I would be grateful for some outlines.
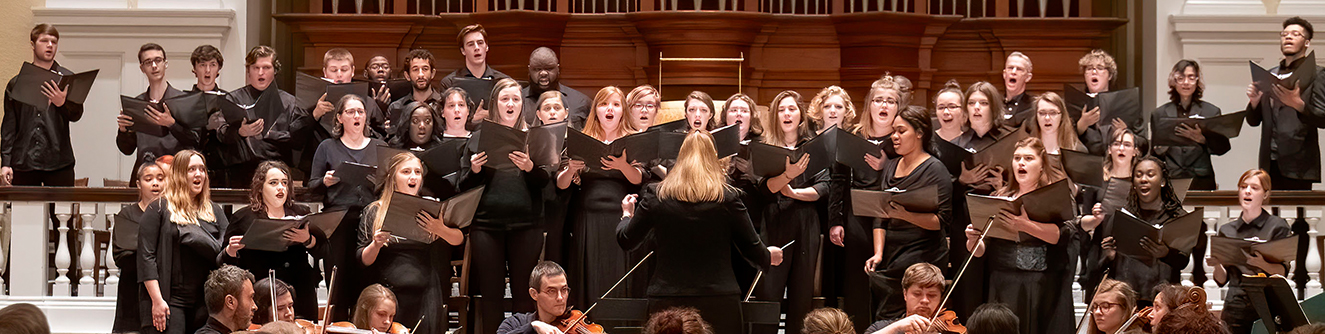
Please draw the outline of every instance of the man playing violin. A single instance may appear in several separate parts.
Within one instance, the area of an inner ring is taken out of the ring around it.
[[[204,292],[207,309],[210,316],[206,325],[198,330],[193,334],[227,334],[242,329],[248,329],[256,308],[254,301],[253,275],[248,271],[232,265],[225,265],[220,268],[211,272],[204,286]]]
[[[531,270],[529,294],[536,303],[536,312],[514,314],[503,321],[497,330],[497,334],[563,334],[555,325],[567,310],[567,301],[570,291],[564,269],[555,262],[541,261]]]
[[[906,314],[903,318],[880,320],[871,325],[864,333],[883,334],[926,333],[935,332],[931,328],[931,318],[935,316],[937,309],[942,301],[944,285],[944,279],[943,272],[935,265],[925,262],[921,262],[909,266],[904,273],[902,280],[903,298],[906,303]]]

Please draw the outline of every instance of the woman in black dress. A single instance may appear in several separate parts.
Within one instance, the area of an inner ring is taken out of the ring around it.
[[[965,194],[970,193],[988,195],[1002,186],[1006,178],[1004,168],[997,166],[989,166],[982,163],[973,166],[963,165],[954,185],[952,198],[953,220],[948,229],[949,241],[949,275],[953,276],[966,265],[967,277],[958,282],[950,294],[950,308],[956,312],[959,318],[966,318],[980,305],[984,303],[985,287],[985,270],[984,261],[980,259],[972,259],[968,262],[970,254],[964,246],[965,238],[955,237],[964,234],[965,227],[970,224],[969,215],[967,211]],[[984,149],[1006,134],[1017,129],[1004,126],[1004,99],[998,88],[988,82],[980,81],[969,86],[965,93],[965,103],[969,126],[969,139],[962,147],[969,150]]]
[[[566,229],[567,213],[571,197],[569,191],[556,188],[555,182],[550,182],[543,191],[543,198],[547,201],[543,204],[544,212],[544,229],[545,233],[543,260],[565,264],[569,237]],[[558,91],[548,91],[541,94],[537,102],[536,115],[541,126],[567,121],[568,111],[565,107],[562,94]],[[556,168],[562,168],[569,161],[564,157]]]
[[[1222,155],[1231,150],[1229,139],[1222,135],[1204,130],[1198,125],[1188,126],[1184,124],[1176,127],[1176,136],[1192,141],[1191,146],[1155,146],[1155,154],[1167,165],[1169,173],[1166,177],[1175,179],[1192,178],[1190,190],[1215,190],[1217,187],[1211,155]],[[1168,81],[1170,100],[1151,113],[1152,134],[1161,130],[1152,127],[1162,118],[1187,118],[1195,116],[1210,118],[1221,115],[1220,108],[1203,100],[1204,82],[1201,77],[1200,67],[1195,61],[1184,59],[1175,64]]]
[[[1108,268],[1111,278],[1126,283],[1137,291],[1155,291],[1155,287],[1165,284],[1177,284],[1180,279],[1179,272],[1189,264],[1190,257],[1166,245],[1160,240],[1141,239],[1141,247],[1151,253],[1151,258],[1146,259],[1116,252],[1116,246],[1112,236],[1106,236],[1101,239],[1101,254],[1091,263],[1098,263],[1101,271]],[[1134,168],[1132,181],[1132,189],[1125,209],[1141,220],[1156,226],[1161,226],[1187,213],[1170,182],[1165,175],[1164,163],[1156,157],[1148,156],[1139,161]],[[1153,296],[1149,292],[1138,295],[1137,301],[1140,307],[1151,306]],[[1102,235],[1101,231],[1112,231],[1112,220],[1103,223],[1096,233]]]
[[[744,260],[766,269],[781,262],[781,250],[776,247],[766,247],[760,240],[739,197],[738,190],[726,184],[724,167],[717,157],[712,138],[706,131],[693,131],[684,140],[675,167],[668,179],[646,186],[638,197],[629,194],[622,201],[623,217],[616,228],[617,240],[623,249],[634,249],[650,239],[656,254],[657,270],[650,279],[647,293],[650,313],[677,306],[694,307],[713,324],[715,333],[737,333],[741,331],[740,291],[732,268],[733,258],[728,256],[732,248],[739,250]]]
[[[399,297],[399,312],[396,317],[397,322],[415,324],[422,320],[415,333],[438,334],[446,332],[447,318],[443,311],[449,295],[449,280],[452,275],[449,263],[452,246],[459,245],[464,239],[464,234],[458,229],[448,226],[434,213],[421,212],[415,217],[418,225],[432,234],[435,240],[398,240],[387,231],[381,231],[393,196],[397,192],[417,196],[421,188],[424,171],[420,160],[411,153],[400,153],[392,157],[379,175],[382,184],[376,188],[381,194],[378,200],[365,207],[356,234],[358,247],[354,249],[360,264],[365,265],[371,283],[378,283],[388,287]],[[435,242],[441,238],[444,242]]]
[[[641,164],[629,160],[630,151],[626,150],[620,157],[602,157],[603,168],[599,170],[589,170],[583,161],[571,160],[558,174],[557,183],[558,189],[568,189],[574,184],[580,185],[572,198],[571,223],[574,236],[572,256],[568,260],[574,273],[572,290],[578,292],[571,302],[577,305],[592,305],[627,272],[628,266],[626,252],[615,244],[615,227],[620,217],[620,199],[626,195],[638,192],[639,185],[643,183],[645,173]],[[603,87],[595,96],[583,132],[599,141],[610,142],[635,132],[628,124],[622,105],[623,93],[614,86]],[[619,296],[621,291],[613,291]]]
[[[807,170],[810,159],[831,159],[831,157],[816,157],[806,154],[796,163],[787,162],[785,171],[781,174],[759,180],[759,192],[769,197],[764,212],[764,240],[767,244],[784,245],[796,241],[785,255],[787,263],[766,271],[757,293],[761,300],[779,302],[783,300],[784,292],[788,299],[787,332],[799,332],[804,317],[811,309],[815,270],[821,235],[820,216],[815,204],[829,192],[830,170],[813,171]],[[800,94],[789,90],[780,93],[773,98],[767,117],[762,117],[765,131],[764,143],[781,147],[794,148],[808,141],[812,136],[808,114],[802,112]],[[777,330],[773,328],[761,328],[760,332]]]
[[[724,104],[724,109],[718,118],[720,126],[736,125],[742,145],[761,141],[762,128],[757,113],[756,104],[752,98],[742,93],[736,93],[729,97]],[[759,223],[762,219],[763,198],[757,190],[757,184],[758,178],[749,174],[751,166],[749,160],[736,155],[729,158],[726,171],[728,184],[740,190],[740,199],[745,205],[751,221],[756,222],[755,229],[759,231]],[[736,274],[738,284],[742,291],[748,291],[758,272],[756,268],[745,261],[736,261],[743,256],[734,248],[732,252],[733,264],[733,270]]]
[[[138,281],[144,285],[139,294],[140,319],[145,331],[151,333],[190,334],[206,324],[209,315],[203,301],[203,286],[210,271],[217,268],[218,255],[223,251],[232,257],[241,246],[239,237],[222,240],[222,233],[229,225],[221,206],[210,201],[210,184],[204,159],[199,152],[186,150],[176,154],[167,177],[166,186],[160,198],[146,207],[139,224]]]
[[[378,164],[377,147],[387,145],[383,140],[368,138],[367,117],[364,100],[357,95],[349,94],[337,101],[334,109],[335,119],[332,137],[320,143],[314,155],[310,180],[306,183],[309,192],[323,197],[323,211],[346,210],[345,217],[326,245],[328,250],[324,262],[324,272],[328,280],[333,268],[339,268],[340,275],[336,279],[335,291],[330,292],[329,301],[334,307],[331,314],[332,321],[349,319],[350,301],[354,299],[365,284],[361,276],[354,270],[359,268],[354,264],[355,226],[363,208],[374,199],[372,183],[365,179],[344,180],[336,176],[335,169],[346,163],[354,163],[372,166]]]
[[[812,121],[812,128],[821,135],[831,127],[836,127],[840,131],[851,131],[857,127],[857,113],[849,95],[843,88],[834,85],[823,88],[812,98],[807,108],[807,113]],[[849,165],[834,161],[829,168],[830,174],[829,191],[823,195],[824,199],[816,202],[817,210],[820,216],[820,234],[827,234],[832,226],[843,226],[847,218],[850,206],[846,203],[852,182],[853,170]],[[824,247],[822,256],[823,260],[819,267],[821,276],[820,293],[824,298],[826,307],[838,307],[838,301],[842,294],[842,281],[845,267],[843,249],[836,247]]]
[[[321,243],[309,233],[309,227],[288,230],[284,235],[290,245],[284,252],[275,252],[246,249],[239,251],[236,257],[222,256],[222,261],[248,270],[258,279],[268,278],[269,270],[275,269],[276,278],[289,283],[298,297],[295,301],[294,308],[297,316],[304,319],[319,319],[316,290],[320,275],[308,262],[310,252],[321,258],[321,255],[313,250]],[[256,219],[278,219],[309,215],[311,211],[308,207],[290,200],[292,194],[289,182],[290,168],[281,162],[270,159],[259,164],[249,191],[250,205],[232,214],[233,221],[225,231],[226,238],[245,235]]]
[[[119,279],[124,283],[118,284],[116,300],[116,311],[112,333],[120,333],[139,332],[143,330],[139,316],[139,290],[143,286],[138,284],[137,263],[138,240],[125,240],[123,245],[118,238],[112,238],[112,253],[115,264],[120,270]],[[116,223],[120,223],[120,216],[126,221],[124,226],[114,225],[115,234],[126,233],[128,229],[138,230],[145,209],[158,198],[165,186],[166,180],[164,169],[155,162],[145,162],[139,166],[135,173],[139,199],[137,203],[123,206],[117,215]]]
[[[907,268],[914,264],[924,262],[940,266],[946,264],[948,255],[947,226],[952,221],[952,179],[943,163],[927,152],[934,134],[930,129],[930,119],[923,110],[907,109],[899,113],[894,124],[892,143],[899,157],[888,160],[881,172],[879,189],[896,189],[904,191],[914,191],[928,187],[937,187],[936,212],[926,212],[904,207],[896,203],[886,203],[884,208],[890,218],[875,221],[872,231],[874,255],[864,263],[866,272],[880,272],[885,280],[881,309],[878,315],[884,319],[901,318],[906,311],[901,280]]]
[[[1075,229],[1064,222],[1041,222],[1030,220],[1023,210],[1020,216],[1003,210],[998,223],[1008,223],[1023,236],[1020,242],[987,237],[983,243],[979,243],[981,232],[968,224],[966,231],[967,242],[966,247],[974,256],[986,258],[989,283],[988,301],[1007,304],[1021,320],[1019,334],[1071,333],[1075,326],[1072,310],[1071,282],[1075,256],[1068,254]],[[1031,137],[1018,142],[1012,160],[1012,180],[992,195],[1015,198],[1064,178],[1060,171],[1051,167],[1046,161],[1047,154],[1039,139]]]
[[[460,173],[461,189],[485,186],[470,228],[470,238],[476,277],[481,298],[480,318],[484,332],[494,332],[502,321],[504,286],[501,282],[509,276],[511,287],[529,286],[529,273],[536,264],[543,245],[543,191],[552,177],[551,170],[556,166],[538,166],[526,152],[516,151],[500,156],[488,156],[487,152],[479,151],[478,140],[470,142],[466,150],[467,161],[462,161]],[[528,129],[521,116],[523,100],[520,86],[514,79],[500,79],[494,87],[489,103],[489,114],[487,120],[504,126],[521,130]],[[534,312],[533,300],[526,294],[513,294],[514,313]],[[493,123],[484,123],[475,133],[475,137],[482,138],[481,133]],[[489,164],[489,160],[509,160],[510,164]]]

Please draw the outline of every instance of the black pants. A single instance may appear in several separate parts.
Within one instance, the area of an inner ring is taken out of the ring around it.
[[[1287,177],[1282,174],[1278,161],[1271,159],[1269,168],[1265,171],[1271,176],[1271,185],[1273,190],[1312,190],[1312,185],[1315,181],[1296,179]]]
[[[782,302],[785,290],[787,298],[784,304],[787,310],[786,319],[786,333],[800,333],[803,324],[804,316],[810,312],[812,305],[815,273],[820,245],[819,227],[817,220],[795,226],[789,231],[769,231],[770,245],[783,245],[792,240],[797,241],[794,245],[784,250],[783,261],[779,266],[774,266],[764,274],[762,285],[756,288],[760,300]],[[755,331],[764,334],[769,329],[761,327]]]
[[[143,329],[143,333],[152,334],[191,334],[206,325],[209,317],[205,305],[200,304],[192,307],[182,307],[171,305],[169,307],[169,317],[165,331],[158,331],[150,324]]]
[[[843,294],[842,309],[851,319],[855,328],[865,329],[875,320],[874,314],[878,303],[871,291],[868,276],[863,270],[865,262],[873,255],[873,234],[872,227],[874,218],[854,216],[849,216],[847,224],[844,228],[844,243]]]
[[[534,311],[534,305],[526,289],[530,286],[529,274],[537,263],[539,254],[543,247],[542,230],[535,227],[511,231],[503,231],[475,229],[469,234],[473,249],[471,254],[475,257],[471,262],[475,267],[476,279],[472,282],[477,282],[480,296],[480,326],[478,333],[494,333],[504,319],[503,315],[504,281],[509,271],[511,291],[514,304],[513,312],[521,313]]]
[[[327,253],[322,262],[324,278],[335,284],[329,292],[329,302],[332,306],[331,317],[330,321],[349,321],[351,311],[355,306],[359,295],[367,285],[368,277],[373,274],[367,272],[354,254],[357,250],[357,235],[362,207],[351,207],[349,208],[328,208],[323,211],[332,211],[342,209],[346,209],[346,213],[342,221],[327,241]],[[337,268],[334,283],[332,280],[332,268]]]
[[[698,310],[701,318],[712,326],[714,333],[741,333],[742,323],[742,317],[740,301],[740,296],[735,295],[727,296],[701,296],[679,297],[648,297],[648,313],[652,314],[674,307],[691,307]]]
[[[1251,303],[1245,292],[1236,293],[1232,291],[1228,292],[1229,298],[1225,303],[1220,319],[1225,322],[1231,334],[1247,334],[1251,333],[1254,322],[1260,318],[1257,312]]]
[[[14,170],[13,175],[12,184],[16,186],[64,186],[69,187],[74,186],[75,175],[74,172],[74,165],[56,170],[50,171],[24,171]]]

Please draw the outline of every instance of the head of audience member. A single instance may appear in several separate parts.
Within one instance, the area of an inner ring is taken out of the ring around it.
[[[48,321],[43,311],[35,305],[28,303],[16,303],[0,309],[0,328],[5,329],[5,333],[10,334],[49,334],[51,333]]]
[[[335,83],[348,83],[352,80],[355,71],[353,55],[347,50],[342,48],[334,48],[329,50],[324,54],[323,63],[323,78]]]
[[[1269,198],[1272,187],[1270,175],[1266,171],[1259,169],[1254,169],[1243,173],[1238,180],[1238,190],[1239,206],[1241,207],[1243,216],[1248,216],[1260,213]]]
[[[1002,74],[1005,86],[1005,98],[1012,98],[1024,93],[1028,82],[1032,79],[1033,65],[1030,58],[1026,55],[1018,51],[1013,51],[1006,59],[1004,68]]]
[[[849,317],[842,310],[834,308],[819,308],[808,313],[805,317],[801,331],[801,334],[856,334],[854,326]]]
[[[302,328],[296,323],[288,321],[276,321],[267,323],[261,328],[254,333],[261,334],[305,334],[309,333],[308,329]]]
[[[215,215],[210,198],[210,189],[209,178],[204,157],[201,153],[193,150],[184,150],[177,153],[166,176],[167,180],[162,195],[169,204],[170,218],[173,223],[184,225],[197,224],[198,220],[215,221]]]
[[[698,129],[709,130],[716,128],[717,121],[714,112],[715,109],[713,101],[710,95],[702,91],[692,91],[684,101],[684,114],[689,131]]]
[[[439,121],[437,114],[433,109],[432,105],[427,103],[411,102],[403,108],[410,111],[405,115],[407,122],[407,126],[401,127],[397,130],[397,140],[405,147],[422,147],[433,141],[437,129],[435,126]]]
[[[1281,51],[1284,56],[1289,57],[1304,55],[1310,46],[1310,43],[1314,35],[1314,29],[1311,23],[1298,16],[1294,16],[1284,21],[1280,39],[1281,45]]]
[[[934,106],[941,131],[952,131],[956,134],[960,134],[968,125],[968,117],[965,105],[966,98],[957,81],[954,79],[948,81],[942,89],[935,95],[934,102]]]
[[[541,124],[553,124],[567,120],[568,112],[565,106],[563,96],[560,91],[550,90],[540,94],[536,105],[537,109],[536,114]]]
[[[163,191],[165,187],[166,179],[165,169],[155,162],[145,162],[139,166],[136,174],[138,178],[133,182],[136,182],[140,203],[147,203],[157,198]]]
[[[245,58],[246,72],[246,83],[259,91],[265,91],[274,81],[274,76],[280,69],[280,63],[277,59],[278,55],[276,51],[270,47],[264,45],[260,45],[251,49],[247,54]]]
[[[1008,308],[1005,304],[997,303],[987,303],[979,306],[974,310],[966,323],[967,334],[1014,334],[1019,332],[1019,317]]]
[[[1290,334],[1325,334],[1325,323],[1317,323],[1300,326],[1294,329]]]
[[[48,63],[53,62],[58,48],[59,36],[59,32],[52,24],[42,23],[35,26],[30,33],[30,40],[32,48],[34,63]]]
[[[352,322],[356,328],[373,330],[385,333],[391,329],[396,313],[397,299],[394,293],[389,289],[380,284],[373,284],[364,289],[359,296],[352,315]]]
[[[153,43],[147,43],[141,46],[137,56],[140,64],[140,69],[146,76],[149,82],[163,82],[165,79],[165,74],[168,67],[168,62],[163,48],[159,44]]]
[[[363,76],[369,80],[380,82],[388,80],[391,78],[392,69],[388,57],[381,55],[375,55],[366,62]]]
[[[253,282],[254,276],[248,271],[233,265],[224,265],[210,273],[204,285],[204,294],[207,308],[210,316],[232,330],[245,330],[249,327],[252,318],[257,308],[253,300],[254,292]]]
[[[834,125],[845,130],[851,130],[856,120],[856,112],[849,95],[843,88],[834,85],[824,88],[812,98],[809,106],[808,115],[814,122],[815,127],[820,131]]]
[[[913,82],[906,77],[901,75],[892,75],[897,86],[898,87],[901,100],[900,101],[899,109],[903,109],[908,108],[913,100]]]
[[[428,91],[431,87],[432,81],[436,73],[435,58],[427,49],[414,49],[409,52],[404,59],[405,73],[406,79],[410,80],[414,91]]]
[[[1177,62],[1174,66],[1171,72],[1168,80],[1170,101],[1176,104],[1195,102],[1201,100],[1205,86],[1201,73],[1200,66],[1195,60],[1184,59]],[[1186,103],[1181,106],[1187,107]]]
[[[253,299],[257,308],[252,318],[252,323],[261,325],[276,322],[295,322],[294,303],[294,292],[292,287],[281,280],[269,277],[258,281],[253,287],[254,291]]]
[[[673,307],[652,314],[646,323],[643,330],[643,334],[713,334],[713,330],[710,324],[704,321],[696,309],[688,307]]]
[[[368,128],[366,124],[367,115],[365,106],[365,102],[363,98],[354,94],[346,94],[335,103],[334,109],[336,114],[333,130],[333,136],[337,138],[342,138],[348,134],[368,136]]]
[[[753,135],[759,135],[763,132],[760,122],[756,116],[757,106],[752,98],[742,93],[736,93],[729,97],[724,104],[724,110],[719,119],[720,126],[726,126],[734,124],[738,124],[738,131],[742,140],[747,140]]]
[[[535,302],[537,311],[536,315],[539,320],[547,321],[562,315],[566,312],[570,290],[567,277],[563,268],[555,262],[547,261],[540,261],[533,269],[530,274],[530,286],[528,292],[530,296]]]
[[[290,183],[291,175],[290,169],[285,163],[278,160],[268,160],[260,163],[255,171],[250,185],[248,197],[250,206],[255,212],[272,213],[271,208],[280,208],[285,215],[292,215],[291,211],[294,207],[294,201],[289,200],[292,188]]]
[[[931,120],[926,112],[920,109],[908,108],[900,112],[893,123],[892,144],[896,153],[902,156],[924,156],[912,154],[927,153],[931,146],[934,134]]]
[[[190,56],[190,60],[192,67],[192,72],[195,76],[197,80],[196,84],[198,89],[205,90],[215,90],[219,76],[219,72],[223,65],[224,59],[220,51],[215,47],[211,45],[201,45],[194,49]]]
[[[585,122],[584,133],[601,141],[612,140],[633,133],[634,129],[630,126],[623,111],[623,103],[624,95],[618,87],[608,86],[599,90],[592,100],[590,112]]]
[[[1058,154],[1060,148],[1077,149],[1081,147],[1075,128],[1070,116],[1064,113],[1066,109],[1064,101],[1061,96],[1053,92],[1047,92],[1036,97],[1034,103],[1036,115],[1036,125],[1031,130],[1031,135],[1042,140],[1041,144],[1050,139],[1054,139],[1055,147],[1051,147],[1048,152],[1052,154]]]
[[[551,48],[545,47],[540,47],[531,52],[528,68],[530,83],[537,91],[542,91],[557,90],[559,86],[560,73],[558,56]]]
[[[801,139],[809,138],[811,134],[809,115],[803,111],[801,95],[793,90],[786,90],[775,95],[770,105],[767,117],[761,117],[764,123],[765,134],[762,140],[767,144],[782,147],[795,147]]]
[[[486,66],[486,58],[489,47],[486,40],[488,34],[481,24],[472,24],[461,29],[457,37],[457,41],[460,46],[463,55],[467,66],[472,67]],[[482,75],[482,73],[472,73],[477,77]]]
[[[633,88],[626,96],[625,104],[628,108],[627,123],[633,129],[637,131],[642,131],[653,125],[657,115],[660,105],[660,95],[658,91],[650,85],[644,85]]]
[[[870,89],[865,97],[865,113],[860,116],[857,133],[863,136],[876,138],[891,134],[894,121],[901,108],[901,91],[893,76],[885,76],[873,82]]]
[[[1167,284],[1157,287],[1158,292],[1154,299],[1154,305],[1151,314],[1151,326],[1157,328],[1163,323],[1169,321],[1165,319],[1177,311],[1183,309],[1189,309],[1207,313],[1206,296],[1204,289],[1199,287],[1186,286],[1182,285]]]
[[[1002,127],[1004,119],[1004,98],[990,82],[980,81],[969,86],[966,92],[966,109],[970,126],[976,135],[983,136],[994,129]]]
[[[520,84],[513,79],[508,78],[504,78],[497,81],[488,100],[488,110],[491,110],[488,115],[488,120],[509,127],[521,129],[525,127],[524,120],[521,116],[523,108],[523,98]]]
[[[1136,305],[1136,293],[1127,283],[1110,279],[1105,279],[1099,285],[1095,294],[1088,307],[1088,314],[1091,318],[1091,324],[1095,330],[1090,333],[1099,333],[1112,334],[1118,331],[1134,312]]]
[[[466,127],[470,113],[470,106],[473,102],[466,91],[458,87],[452,87],[442,92],[441,96],[443,101],[442,118],[443,129],[445,134],[453,136],[467,136],[469,132]]]
[[[1080,70],[1082,73],[1089,93],[1100,93],[1109,91],[1110,83],[1116,78],[1118,70],[1117,65],[1113,57],[1103,50],[1099,49],[1094,49],[1082,57],[1078,63]]]
[[[943,295],[944,283],[943,273],[936,265],[922,262],[909,266],[904,273],[902,279],[903,298],[906,304],[906,315],[920,315],[926,317],[933,317],[937,311]]]

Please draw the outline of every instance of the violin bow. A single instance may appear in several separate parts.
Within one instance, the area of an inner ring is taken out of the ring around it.
[[[648,259],[655,253],[651,251],[640,260],[609,289],[599,298],[600,301],[605,298],[616,288]],[[585,310],[579,318],[567,325],[567,328],[572,328],[587,318],[587,316],[596,306],[598,302],[595,303]]]
[[[748,302],[752,295],[764,271],[761,268],[757,273],[751,286],[742,302]],[[795,240],[792,241],[779,248],[784,249],[795,243]]]
[[[962,277],[964,273],[975,256],[973,251],[964,263],[961,269],[953,280],[952,287],[944,297],[939,306],[935,310],[933,315],[929,318],[930,322],[930,330],[935,329],[935,321],[942,312],[947,301],[948,301]],[[976,248],[983,246],[983,242],[991,229],[992,225],[998,221],[995,215],[991,215],[987,221],[985,230],[981,232],[981,236],[977,240]]]
[[[1087,321],[1089,321],[1090,317],[1090,301],[1086,301],[1088,307],[1085,315],[1078,322],[1077,326],[1078,330],[1077,332],[1080,333],[1081,329],[1085,326]],[[1105,268],[1101,281],[1108,279],[1109,275],[1109,268]],[[1098,284],[1094,289],[1092,296],[1097,295],[1102,284]]]
[[[338,267],[333,265],[330,277],[328,281],[328,304],[324,312],[322,322],[322,329],[321,334],[326,334],[331,311],[334,305],[330,302],[333,295],[331,294],[333,290]]]
[[[270,292],[269,297],[271,301],[271,305],[272,321],[277,321],[277,307],[276,301],[277,297],[274,290],[276,280],[275,273],[274,269],[269,269],[269,284]]]
[[[414,327],[409,332],[409,334],[413,334],[421,325],[422,321],[426,318],[426,314],[422,315]]]

